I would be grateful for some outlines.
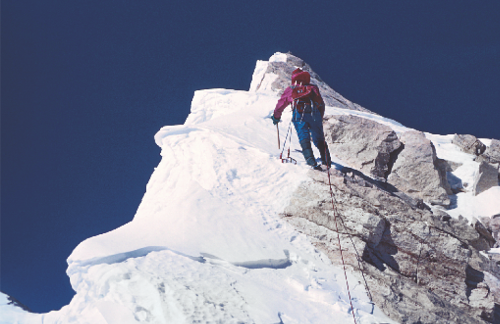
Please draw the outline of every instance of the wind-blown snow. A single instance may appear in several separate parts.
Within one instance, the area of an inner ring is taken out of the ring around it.
[[[58,311],[36,315],[24,313],[25,318],[10,310],[0,323],[121,323],[332,323],[353,323],[342,270],[332,265],[323,254],[315,250],[305,235],[297,232],[277,216],[288,204],[292,193],[302,181],[310,181],[306,174],[308,170],[300,154],[293,151],[300,148],[294,133],[291,138],[292,157],[299,161],[298,165],[280,163],[276,129],[269,118],[279,97],[270,87],[275,75],[266,74],[267,62],[258,60],[249,91],[218,89],[196,91],[192,101],[191,112],[184,125],[165,126],[155,136],[155,141],[161,148],[162,160],[152,175],[133,221],[113,231],[84,240],[68,258],[68,274],[76,294],[70,304]],[[359,278],[349,273],[349,281],[358,323],[394,323],[371,305]],[[352,114],[388,125],[399,133],[410,129],[394,121],[377,115],[327,106],[326,114]],[[466,161],[456,150],[447,148],[448,139],[428,134],[436,146],[438,154],[451,154],[458,161]],[[286,110],[279,127],[282,144],[291,118],[291,111]],[[489,195],[498,196],[498,189],[491,189],[475,198],[474,205]],[[464,179],[469,179],[472,165],[464,164]],[[283,60],[283,54],[277,53],[271,59],[275,61]],[[462,212],[462,199],[457,200]],[[344,164],[338,157],[336,163]]]

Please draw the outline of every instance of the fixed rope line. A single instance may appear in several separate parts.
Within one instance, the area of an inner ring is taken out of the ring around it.
[[[338,243],[342,262],[346,285],[350,304],[352,316],[353,316],[354,323],[357,324],[356,318],[354,312],[354,308],[352,303],[352,299],[351,295],[348,281],[346,268],[340,239],[340,234],[338,229],[337,216],[337,212],[336,207],[334,202],[334,198],[332,186],[330,176],[330,167],[329,165],[327,170],[330,192],[333,210],[334,218],[337,234]],[[326,152],[326,147],[325,149],[325,154]],[[325,144],[326,146],[326,142],[325,140]]]
[[[364,283],[365,288],[368,294],[370,301],[370,302],[374,307],[373,298],[363,271],[364,267],[361,266],[361,261],[360,263],[361,258],[359,253],[353,240],[352,237],[351,233],[348,231],[343,219],[340,214],[338,214],[338,218],[339,218],[341,222],[345,232],[348,236],[350,240],[357,257],[358,268],[362,276]],[[337,203],[335,198],[333,195],[332,198],[335,204]],[[330,185],[335,187],[337,186],[332,185],[330,181]],[[373,307],[372,309],[372,314],[373,312]]]
[[[368,294],[370,301],[372,305],[372,313],[373,315],[374,305],[373,298],[366,279],[364,273],[363,268],[360,262],[361,258],[352,238],[352,236],[347,229],[343,219],[336,209],[336,200],[333,192],[332,185],[330,177],[330,165],[328,165],[327,168],[330,190],[332,201],[332,207],[333,205],[335,220],[337,216],[338,216],[344,228],[345,232],[348,236],[350,240],[357,257],[358,268],[362,276],[364,283],[365,288]],[[326,140],[324,141],[325,151],[325,159],[328,154]],[[344,143],[342,142],[331,142],[334,143]],[[331,160],[330,163],[331,165]],[[342,255],[342,250],[341,253]]]
[[[363,278],[365,285],[366,290],[368,294],[370,301],[370,302],[374,307],[373,298],[366,279],[360,261],[361,259],[358,252],[351,235],[347,230],[347,228],[342,217],[340,215],[338,216],[345,230],[345,232],[348,236],[354,249],[357,256],[358,267]],[[373,312],[373,307],[372,309],[372,314]]]
[[[339,217],[343,226],[345,230],[345,232],[348,236],[354,249],[357,256],[357,258],[358,268],[360,272],[364,282],[364,285],[369,297],[370,303],[372,305],[372,309],[371,314],[373,314],[374,309],[375,305],[373,301],[373,298],[367,282],[366,278],[364,274],[364,267],[361,266],[361,262],[360,261],[361,259],[358,252],[351,235],[347,230],[347,227],[346,227],[342,217],[339,214],[338,218]]]
[[[339,247],[343,269],[346,284],[349,300],[351,311],[353,318],[354,324],[357,324],[356,318],[354,313],[354,309],[348,281],[346,267],[343,255],[342,247],[340,239],[340,235],[338,227],[337,216],[337,211],[333,191],[330,174],[331,164],[331,156],[330,161],[326,161],[327,163],[327,168],[328,180],[330,192],[333,213]],[[324,142],[325,160],[328,160],[328,147],[325,138]],[[343,222],[342,217],[341,220],[343,224],[346,230],[345,224]],[[354,244],[351,238],[351,242]],[[355,247],[354,248],[356,251]]]

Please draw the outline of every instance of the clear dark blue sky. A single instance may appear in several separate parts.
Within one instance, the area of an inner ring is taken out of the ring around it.
[[[373,111],[420,130],[436,133],[470,133],[481,137],[500,138],[500,2],[496,0],[474,1],[439,0],[399,1],[333,1],[262,1],[80,0],[3,0],[1,14],[1,290],[12,295],[36,312],[46,312],[68,304],[73,295],[65,270],[67,258],[78,243],[87,238],[113,229],[131,220],[140,202],[150,175],[161,158],[152,137],[161,126],[183,123],[189,111],[193,92],[198,89],[219,87],[247,90],[256,60],[266,60],[276,51],[291,52],[305,60],[333,88],[349,99]]]

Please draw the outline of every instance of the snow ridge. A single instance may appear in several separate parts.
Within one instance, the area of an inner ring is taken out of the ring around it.
[[[132,221],[119,228],[83,241],[68,258],[68,275],[76,294],[70,304],[57,311],[46,314],[31,314],[7,311],[0,323],[90,323],[94,324],[163,323],[328,323],[334,318],[337,323],[352,323],[352,318],[342,269],[331,265],[328,258],[314,248],[305,234],[298,232],[278,216],[289,203],[293,193],[302,182],[311,181],[307,175],[308,169],[296,149],[301,149],[293,133],[291,143],[292,157],[299,161],[298,166],[279,163],[276,130],[269,119],[279,95],[270,86],[278,76],[267,71],[268,61],[257,61],[249,91],[217,89],[195,91],[190,112],[184,125],[166,126],[159,130],[154,139],[161,148],[162,159],[150,178],[142,201]],[[360,324],[377,323],[395,323],[370,303],[360,279],[348,273],[355,312]],[[400,133],[410,130],[395,121],[363,111],[327,107],[326,113],[333,115],[351,114],[383,123]],[[447,152],[447,138],[426,134],[436,145],[438,156]],[[285,134],[292,114],[286,109],[279,126],[280,134]],[[286,54],[277,53],[269,60],[275,62],[286,62]],[[334,158],[335,163],[346,165],[343,161]]]

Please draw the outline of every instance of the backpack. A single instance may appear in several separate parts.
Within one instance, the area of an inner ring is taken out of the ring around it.
[[[292,94],[293,104],[292,109],[297,109],[299,113],[306,112],[312,112],[314,108],[318,108],[323,115],[324,108],[324,102],[319,93],[319,89],[314,85],[292,85]]]

